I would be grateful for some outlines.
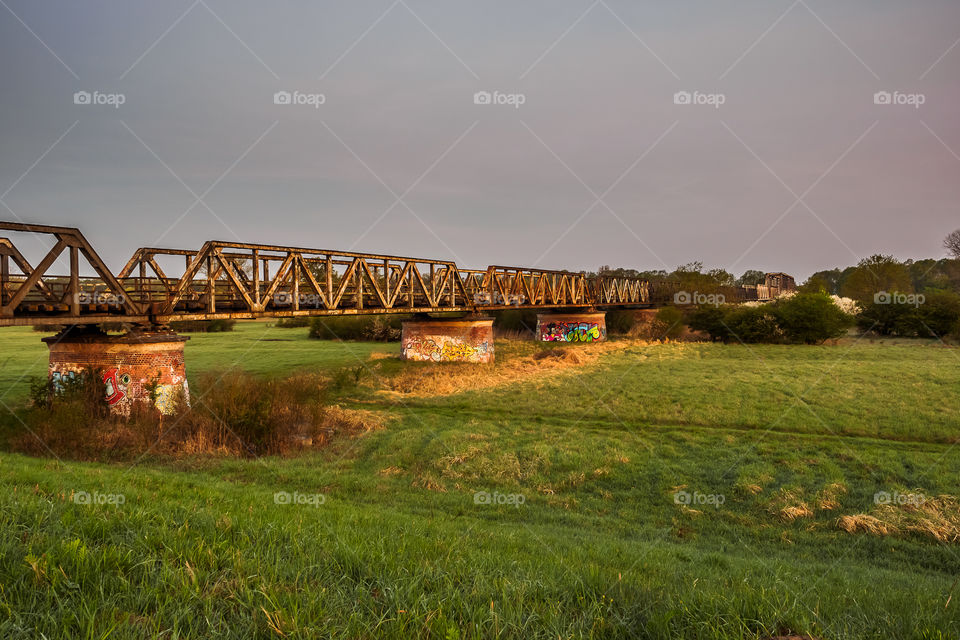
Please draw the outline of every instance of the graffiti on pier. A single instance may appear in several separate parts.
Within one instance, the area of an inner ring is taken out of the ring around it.
[[[78,380],[76,371],[53,371],[51,374],[51,382],[53,393],[63,393],[66,388],[76,384]]]
[[[175,412],[177,405],[178,388],[173,385],[158,385],[155,392],[156,396],[154,402],[155,406],[160,413],[164,415],[170,415]]]
[[[477,345],[472,345],[458,339],[454,339],[414,337],[404,342],[403,347],[403,353],[407,359],[440,362],[485,362],[492,351],[490,344],[485,341]]]
[[[174,376],[171,384],[158,384],[154,392],[154,406],[162,415],[173,415],[181,403],[190,406],[189,397],[189,388],[186,379],[178,376]]]
[[[117,368],[110,368],[103,375],[103,382],[105,386],[105,399],[108,404],[112,406],[117,404],[127,396],[127,389],[131,379],[129,375],[125,373],[121,374]]]
[[[571,323],[563,322],[552,322],[542,327],[541,336],[541,341],[582,342],[591,342],[604,339],[604,332],[598,323],[578,322]]]

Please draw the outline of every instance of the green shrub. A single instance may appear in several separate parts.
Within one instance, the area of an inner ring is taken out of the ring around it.
[[[856,322],[859,329],[864,332],[871,332],[881,335],[905,335],[915,333],[918,320],[918,314],[916,309],[913,305],[901,304],[879,304],[875,302],[870,302],[862,305],[861,312],[857,315]]]
[[[286,317],[278,319],[273,325],[277,328],[305,328],[311,325],[312,318],[305,316],[294,316],[292,317]]]
[[[923,293],[916,304],[896,303],[882,304],[875,302],[865,305],[857,319],[858,327],[863,331],[869,331],[882,335],[893,335],[907,337],[942,338],[960,330],[960,295],[946,291]]]
[[[605,321],[608,335],[628,335],[636,323],[636,313],[631,310],[618,310],[606,311]]]
[[[653,331],[655,336],[662,338],[676,339],[682,335],[685,328],[683,314],[677,307],[671,306],[661,308],[657,313],[653,325]]]
[[[237,320],[229,319],[216,319],[209,320],[175,321],[170,323],[171,329],[177,332],[184,333],[211,333],[228,332],[233,331]]]
[[[924,302],[919,309],[919,315],[922,325],[918,331],[918,335],[925,337],[934,337],[941,338],[960,331],[960,295],[952,292],[943,291],[926,293]]]
[[[726,314],[726,324],[732,334],[732,339],[746,343],[774,343],[783,340],[783,332],[779,325],[777,317],[768,304],[755,307],[741,307],[729,310]]]
[[[698,332],[706,333],[714,341],[727,342],[733,337],[727,320],[727,316],[730,311],[729,307],[707,306],[702,306],[691,313],[688,322],[691,329]]]
[[[371,316],[353,316],[321,317],[313,318],[310,324],[309,337],[314,339],[329,340],[347,340],[381,342],[394,342],[400,340],[402,331],[402,322],[408,316],[389,315],[391,316],[375,315]]]
[[[18,412],[17,418],[24,427],[10,442],[14,449],[32,454],[87,459],[136,459],[147,452],[163,455],[200,454],[210,453],[249,456],[283,453],[296,446],[301,439],[323,439],[328,428],[327,380],[319,374],[297,374],[284,379],[262,378],[238,371],[230,371],[225,374],[210,372],[191,379],[193,407],[180,403],[175,415],[162,417],[150,403],[135,402],[128,417],[114,415],[105,401],[101,372],[92,369],[56,382],[44,377],[31,381],[31,406]]]
[[[488,314],[494,318],[494,329],[499,334],[504,334],[516,336],[533,336],[536,330],[537,324],[537,312],[533,310],[508,309],[495,311]]]
[[[831,298],[826,293],[798,293],[790,297],[779,300],[770,306],[787,341],[798,343],[815,344],[843,335],[853,323],[853,319],[836,306]]]

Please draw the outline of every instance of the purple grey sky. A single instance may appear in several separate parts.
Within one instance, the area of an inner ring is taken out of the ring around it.
[[[198,247],[207,238],[455,259],[466,268],[496,264],[593,270],[601,264],[667,270],[695,259],[739,274],[749,268],[792,273],[799,278],[879,252],[910,258],[943,256],[942,238],[960,225],[960,3],[953,1],[826,0],[634,2],[624,0],[268,2],[210,0],[157,2],[0,0],[0,218],[80,227],[112,268],[118,269],[138,246]],[[323,95],[323,105],[273,103],[277,91]],[[522,94],[523,105],[474,103],[479,91]],[[74,93],[120,94],[124,104],[74,104]],[[677,92],[684,92],[722,105],[674,103]],[[875,93],[885,91],[906,104],[875,104]]]

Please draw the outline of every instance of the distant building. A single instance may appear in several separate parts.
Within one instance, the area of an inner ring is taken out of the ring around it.
[[[777,272],[775,273],[767,273],[765,279],[765,285],[768,287],[775,288],[782,292],[795,290],[796,286],[794,278],[786,273]]]
[[[766,273],[764,284],[741,287],[744,301],[767,301],[775,299],[785,292],[794,291],[796,287],[794,278],[788,274],[780,272]]]

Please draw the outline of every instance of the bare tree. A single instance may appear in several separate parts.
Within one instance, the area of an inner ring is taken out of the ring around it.
[[[944,247],[952,254],[954,258],[960,259],[960,229],[958,229],[949,234],[944,241]]]

